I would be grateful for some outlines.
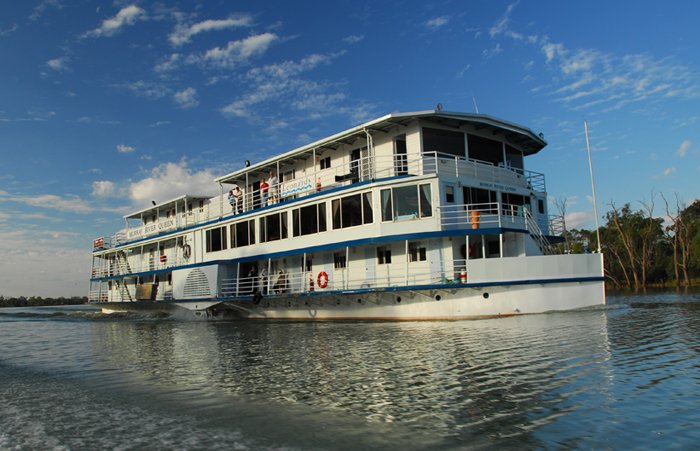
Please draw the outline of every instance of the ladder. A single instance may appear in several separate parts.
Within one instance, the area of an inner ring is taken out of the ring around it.
[[[554,248],[547,239],[542,232],[539,226],[528,209],[524,207],[524,216],[527,229],[530,235],[535,241],[543,255],[552,255],[556,253]]]

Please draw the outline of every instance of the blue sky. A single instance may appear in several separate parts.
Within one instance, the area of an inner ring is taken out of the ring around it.
[[[83,295],[87,293],[92,239],[122,228],[122,214],[185,193],[217,192],[213,178],[239,168],[246,159],[257,161],[390,112],[430,109],[441,102],[448,111],[479,112],[519,123],[544,134],[549,146],[526,163],[528,169],[545,173],[550,197],[566,200],[569,226],[593,227],[583,121],[589,123],[601,215],[611,201],[619,204],[655,201],[657,214],[664,214],[659,193],[689,203],[698,197],[700,170],[700,36],[697,25],[700,3],[680,0],[660,9],[658,2],[466,1],[354,1],[350,2],[224,1],[139,2],[135,1],[42,0],[0,3],[0,253],[0,295]]]

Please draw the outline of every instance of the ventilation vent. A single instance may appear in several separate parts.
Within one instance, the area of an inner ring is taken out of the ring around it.
[[[209,282],[205,273],[200,268],[194,268],[188,275],[185,281],[183,297],[186,298],[196,298],[211,297],[211,294],[209,286]]]

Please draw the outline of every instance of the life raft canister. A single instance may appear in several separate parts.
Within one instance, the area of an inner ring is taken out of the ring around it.
[[[328,275],[325,271],[321,271],[318,275],[317,280],[317,284],[319,288],[323,288],[327,287],[329,279]]]
[[[476,210],[472,210],[470,213],[470,220],[472,229],[477,229],[479,228],[480,216],[480,212]]]

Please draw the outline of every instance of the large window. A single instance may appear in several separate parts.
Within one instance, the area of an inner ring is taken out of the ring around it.
[[[503,145],[501,142],[470,134],[469,133],[468,140],[469,158],[492,163],[492,164],[497,165],[503,162]]]
[[[478,188],[468,187],[463,187],[465,203],[470,205],[477,204],[475,208],[486,212],[495,213],[497,212],[496,204],[497,200],[497,192]]]
[[[411,185],[381,190],[381,198],[382,220],[385,221],[415,219],[428,217],[432,217],[431,189],[430,184],[423,184],[419,185]]]
[[[226,227],[219,227],[211,229],[205,231],[206,252],[214,252],[223,250],[227,249]]]
[[[247,246],[255,243],[254,219],[253,220],[245,221],[232,225],[230,229],[231,243],[232,248]]]
[[[338,199],[332,201],[333,227],[335,229],[350,227],[365,224],[373,223],[372,197],[371,192],[348,196]]]
[[[320,203],[292,210],[292,222],[293,236],[313,234],[326,231],[326,203]]]
[[[268,215],[260,218],[260,242],[267,242],[288,238],[287,213],[285,212]]]
[[[465,148],[465,138],[463,132],[454,131],[430,128],[426,127],[422,129],[423,149],[423,153],[434,152],[462,157],[466,157]]]

